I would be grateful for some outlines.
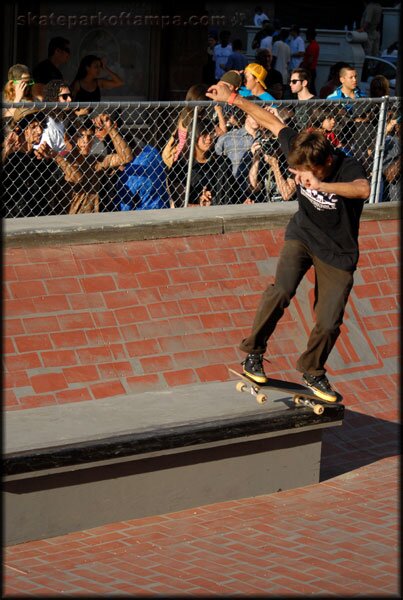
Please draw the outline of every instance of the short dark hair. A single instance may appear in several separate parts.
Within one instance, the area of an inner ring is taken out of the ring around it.
[[[309,84],[311,80],[311,76],[310,72],[306,69],[302,68],[296,68],[291,71],[291,77],[293,74],[297,74],[300,78],[302,80],[306,80],[308,83]]]
[[[287,159],[289,166],[293,168],[302,166],[309,167],[325,166],[327,160],[333,153],[332,145],[321,131],[309,129],[301,132],[292,140],[290,153],[288,155]]]
[[[51,58],[54,54],[57,49],[64,50],[68,47],[69,47],[70,43],[67,39],[60,36],[58,36],[51,39],[48,45],[48,58]]]

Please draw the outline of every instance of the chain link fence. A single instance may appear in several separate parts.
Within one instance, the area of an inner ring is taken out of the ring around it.
[[[3,176],[3,217],[9,218],[99,212],[286,201],[295,199],[295,184],[276,139],[237,107],[207,102],[164,102],[38,103],[3,104],[3,110],[13,114],[3,120],[2,172]],[[362,162],[371,181],[370,203],[400,199],[400,98],[385,98],[381,99],[285,101],[277,101],[274,105],[285,123],[299,130],[311,127],[322,129],[334,146],[347,155],[356,157]]]

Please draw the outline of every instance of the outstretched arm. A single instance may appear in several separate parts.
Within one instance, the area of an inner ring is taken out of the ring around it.
[[[235,95],[233,101],[233,105],[239,108],[249,115],[253,117],[261,127],[268,129],[276,136],[286,125],[272,113],[259,106],[239,95]],[[219,82],[209,88],[206,94],[211,99],[216,101],[227,102],[231,95],[233,94],[225,83]]]

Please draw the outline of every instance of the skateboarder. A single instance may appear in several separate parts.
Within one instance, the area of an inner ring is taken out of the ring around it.
[[[263,383],[268,380],[263,367],[263,354],[279,320],[290,303],[302,278],[311,266],[315,268],[315,295],[314,306],[316,322],[310,335],[306,349],[297,362],[296,368],[303,374],[303,381],[321,399],[332,402],[339,398],[326,377],[325,363],[339,335],[345,307],[353,284],[353,275],[359,258],[358,239],[359,221],[365,200],[370,195],[370,187],[364,169],[356,159],[346,156],[334,148],[321,132],[314,130],[298,132],[284,124],[274,109],[270,112],[233,92],[229,91],[228,87],[219,82],[210,87],[206,95],[213,100],[226,102],[239,108],[254,118],[261,127],[269,129],[278,139],[283,152],[287,158],[289,169],[295,177],[299,207],[286,228],[284,245],[279,257],[274,284],[265,289],[255,316],[250,335],[241,342],[240,349],[247,354],[242,371],[257,383]]]

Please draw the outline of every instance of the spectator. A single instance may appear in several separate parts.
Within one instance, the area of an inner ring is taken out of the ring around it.
[[[292,71],[300,66],[305,52],[305,43],[300,35],[300,31],[298,25],[293,25],[290,29],[290,34],[288,42],[290,48],[291,58],[289,66],[289,70]]]
[[[46,126],[41,137],[40,144],[45,142],[54,152],[63,152],[67,150],[71,150],[71,146],[66,137],[66,116],[65,109],[53,109],[48,116]],[[71,100],[71,92],[68,84],[62,80],[52,80],[46,84],[44,91],[44,98],[45,102],[58,102],[66,105],[66,109]]]
[[[254,22],[255,27],[261,27],[263,23],[263,22],[269,20],[269,17],[264,13],[262,7],[258,5],[255,9]]]
[[[30,69],[26,65],[16,64],[8,69],[8,80],[3,89],[3,102],[13,103],[24,102],[30,102],[34,100],[33,91],[33,87],[35,83],[31,76]],[[15,112],[16,108],[3,109],[3,118],[12,118]]]
[[[365,97],[365,93],[361,91],[357,84],[357,73],[354,67],[348,66],[341,68],[339,72],[339,79],[341,84],[334,92],[327,96],[327,99],[335,99],[348,98],[353,99]]]
[[[235,39],[232,44],[233,51],[228,57],[225,67],[224,71],[235,70],[242,71],[250,61],[246,57],[242,52],[242,41],[239,39]]]
[[[275,101],[274,97],[266,91],[265,79],[267,75],[266,69],[259,64],[255,63],[249,63],[244,70],[244,85],[239,89],[239,94],[244,97],[254,96],[263,101]]]
[[[65,159],[59,154],[52,153],[53,158],[64,174],[66,182],[70,183],[71,200],[68,214],[99,212],[100,174],[105,170],[126,165],[132,161],[133,157],[131,150],[119,133],[115,125],[107,114],[103,113],[94,118],[93,122],[89,119],[78,125],[72,136],[74,147],[73,151]],[[95,136],[95,127],[102,132],[104,137],[110,135],[115,152],[104,156],[95,156],[90,152]]]
[[[255,50],[260,49],[262,40],[269,37],[272,38],[273,27],[269,20],[264,20],[262,24],[261,28],[255,35],[252,41],[252,49]],[[270,42],[267,39],[266,43]]]
[[[38,110],[28,107],[15,109],[10,132],[5,138],[3,150],[3,202],[4,210],[3,217],[28,217],[45,215],[49,214],[50,200],[52,196],[52,190],[49,183],[52,172],[52,164],[45,160],[33,147],[39,143],[43,130],[43,124],[46,118],[44,114]]]
[[[339,73],[341,68],[349,67],[348,63],[340,61],[334,64],[330,67],[329,73],[328,80],[324,86],[320,90],[319,98],[326,99],[329,95],[333,93],[340,84]]]
[[[306,34],[306,40],[308,43],[303,58],[301,62],[300,67],[306,69],[310,74],[310,90],[316,97],[317,93],[315,83],[316,79],[317,69],[317,65],[320,52],[320,47],[316,39],[316,30],[312,27],[307,29]]]
[[[239,129],[242,125],[240,119],[243,123],[243,113],[234,108],[229,105],[225,105],[222,109],[219,107],[221,109],[225,123],[225,128],[226,132],[233,129]],[[221,77],[220,81],[226,84],[229,88],[231,92],[239,90],[242,83],[242,78],[241,74],[237,71],[232,70],[227,72]],[[218,107],[215,107],[216,110]]]
[[[363,48],[366,55],[374,56],[378,56],[379,52],[380,36],[380,27],[382,16],[382,7],[380,3],[376,2],[369,2],[364,0],[363,5],[364,3],[365,8],[361,18],[360,28],[357,30],[361,32],[366,32],[368,37],[367,41],[363,43]]]
[[[312,111],[316,105],[305,102],[314,98],[314,95],[309,91],[310,79],[310,74],[307,69],[297,68],[292,71],[290,77],[290,89],[292,94],[296,94],[299,102],[295,106],[291,108],[292,122],[291,126],[299,130],[305,129],[308,125],[311,118]]]
[[[116,194],[118,207],[121,211],[169,208],[170,202],[169,195],[167,189],[167,178],[161,156],[157,149],[147,144],[136,157],[131,162],[125,166],[123,171],[118,171],[118,178],[116,186]]]
[[[209,120],[202,120],[197,122],[193,161],[190,182],[189,206],[205,206],[223,204],[228,204],[241,201],[237,193],[235,180],[232,173],[232,168],[230,158],[223,156],[218,156],[214,151],[215,132],[213,123]],[[183,207],[185,203],[185,195],[190,145],[187,139],[186,147],[178,160],[168,174],[168,183],[172,207]]]
[[[220,137],[218,139],[215,145],[215,150],[216,154],[226,156],[230,159],[232,166],[232,172],[237,181],[237,185],[243,198],[249,196],[249,186],[248,175],[251,165],[252,158],[251,147],[259,132],[259,127],[256,121],[250,116],[243,116],[244,125],[240,128],[234,129]]]
[[[217,39],[215,35],[209,34],[207,41],[207,48],[206,52],[207,56],[206,63],[203,67],[203,75],[202,79],[205,84],[210,85],[215,82],[215,69],[214,52],[214,48],[217,43]]]
[[[265,31],[266,35],[261,39],[259,48],[262,49],[267,49],[272,50],[272,44],[274,28],[272,24],[268,23],[267,25],[266,23]]]
[[[33,78],[35,82],[34,94],[41,99],[43,98],[44,86],[50,81],[55,79],[59,80],[63,80],[63,75],[59,68],[63,66],[69,62],[71,53],[69,40],[59,36],[51,39],[48,45],[48,58],[37,64],[33,70]]]
[[[251,195],[255,202],[274,202],[291,200],[295,194],[296,190],[296,185],[294,179],[287,174],[287,163],[285,158],[281,151],[278,141],[273,135],[265,138],[261,138],[253,144],[252,149],[253,159],[249,174],[249,179],[252,193]]]
[[[284,86],[288,79],[288,69],[291,57],[291,53],[289,45],[285,41],[288,37],[289,33],[287,29],[281,29],[278,40],[274,42],[272,50],[273,60],[274,60],[273,65],[274,68],[281,73]]]
[[[185,145],[187,139],[189,126],[192,122],[194,111],[194,107],[185,107],[180,113],[174,133],[170,137],[162,152],[162,157],[163,161],[168,168],[171,168],[178,159]],[[203,101],[207,100],[206,92],[209,87],[205,84],[194,84],[188,90],[186,94],[185,101]],[[216,134],[225,133],[226,129],[225,121],[221,107],[217,106],[215,109],[219,122],[217,126]],[[206,112],[202,109],[198,113],[198,118],[203,118]],[[225,78],[229,74],[224,74]]]
[[[232,52],[232,46],[229,42],[231,36],[230,32],[225,30],[220,33],[219,37],[220,43],[215,45],[213,53],[214,57],[215,65],[215,76],[217,82],[225,72],[225,68],[228,58]]]
[[[290,87],[292,94],[296,94],[299,101],[304,101],[309,100],[315,98],[314,94],[310,92],[310,73],[307,69],[301,68],[293,69],[290,75]]]
[[[401,201],[401,148],[400,129],[401,115],[396,119],[390,120],[387,125],[387,134],[385,142],[385,147],[382,172],[384,187],[382,201]]]
[[[379,74],[374,76],[371,80],[370,85],[369,96],[372,98],[379,98],[390,95],[390,84],[388,79],[383,75]]]
[[[88,55],[82,58],[75,77],[71,85],[74,101],[79,102],[99,102],[101,99],[101,90],[107,90],[117,88],[123,86],[124,82],[121,77],[109,69],[106,65],[105,58],[102,59],[94,55]],[[100,77],[103,70],[109,75],[109,78]]]
[[[315,109],[312,115],[312,120],[311,124],[312,128],[319,129],[325,136],[335,148],[342,148],[342,145],[340,141],[337,137],[334,131],[336,124],[336,119],[333,110],[331,106],[326,106],[324,107],[319,107]]]
[[[278,100],[282,99],[283,95],[283,81],[281,73],[277,70],[272,67],[272,54],[271,50],[266,49],[262,48],[256,52],[256,63],[264,67],[267,72],[267,75],[265,79],[265,82],[267,90],[274,98]]]

